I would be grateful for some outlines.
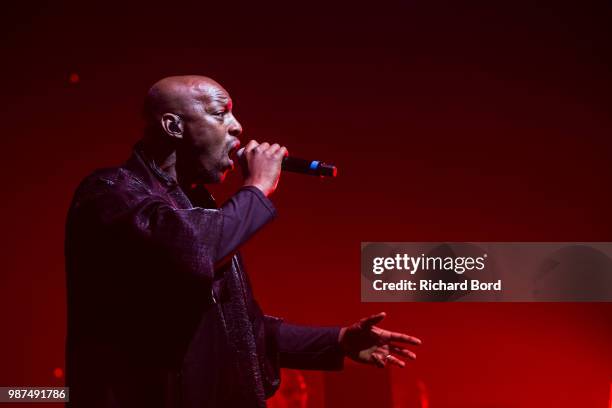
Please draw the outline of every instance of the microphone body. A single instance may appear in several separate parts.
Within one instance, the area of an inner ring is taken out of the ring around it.
[[[327,177],[336,177],[337,173],[337,169],[334,165],[314,160],[309,160],[288,156],[283,159],[281,170],[316,176]]]
[[[334,165],[315,160],[309,160],[288,156],[283,158],[281,169],[284,171],[288,171],[303,174],[324,177],[337,177],[337,169]],[[239,159],[244,155],[244,148],[240,148],[236,154]]]

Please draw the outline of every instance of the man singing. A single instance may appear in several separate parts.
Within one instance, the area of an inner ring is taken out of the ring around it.
[[[269,196],[276,190],[286,147],[249,140],[240,159],[245,177],[243,186],[219,208],[203,184],[222,182],[234,165],[231,158],[238,147],[242,127],[232,113],[232,102],[226,90],[210,78],[195,75],[164,78],[151,87],[145,101],[146,126],[143,138],[136,144],[132,155],[122,167],[97,170],[79,185],[69,211],[66,230],[66,251],[68,318],[66,379],[72,408],[187,407],[263,407],[280,384],[279,367],[326,370],[341,370],[345,355],[359,362],[383,367],[388,363],[404,367],[403,358],[415,359],[415,353],[404,348],[406,344],[421,344],[419,339],[375,327],[385,316],[383,312],[346,327],[317,328],[293,325],[262,313],[254,297],[237,249],[277,215]]]

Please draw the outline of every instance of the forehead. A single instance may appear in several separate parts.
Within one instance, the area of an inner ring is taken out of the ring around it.
[[[206,105],[215,103],[216,104],[223,104],[221,105],[231,104],[231,98],[229,94],[224,88],[217,84],[213,83],[199,83],[194,86],[193,90],[195,99],[202,103]]]

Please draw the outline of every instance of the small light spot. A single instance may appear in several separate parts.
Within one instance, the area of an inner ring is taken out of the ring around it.
[[[80,82],[80,78],[78,74],[73,72],[69,76],[69,82],[72,84],[76,84]]]
[[[62,378],[64,374],[62,369],[60,368],[56,368],[53,370],[53,374],[55,378]]]

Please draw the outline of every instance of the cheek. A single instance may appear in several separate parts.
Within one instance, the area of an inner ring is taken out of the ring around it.
[[[220,152],[225,150],[225,132],[217,127],[207,126],[203,126],[197,130],[198,133],[194,135],[194,145],[200,149],[207,150],[211,151],[211,153]]]
[[[220,161],[224,159],[227,154],[227,142],[225,137],[226,133],[224,128],[218,124],[203,121],[198,123],[193,123],[186,129],[185,136],[186,148],[192,150],[191,155],[197,157],[197,159],[204,168],[210,168],[217,167]]]
[[[185,140],[192,146],[199,148],[205,147],[210,144],[211,134],[211,130],[209,125],[206,122],[200,121],[198,122],[192,123],[188,126],[185,127]]]

